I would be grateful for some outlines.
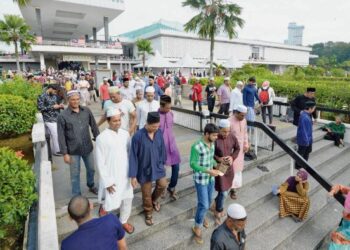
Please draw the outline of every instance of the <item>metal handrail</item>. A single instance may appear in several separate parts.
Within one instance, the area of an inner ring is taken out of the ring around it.
[[[350,111],[348,110],[338,109],[330,108],[325,106],[317,105],[316,108],[319,111],[330,112],[340,114],[350,115]],[[285,106],[289,107],[290,105],[290,103],[288,102],[286,103],[278,101],[273,101],[274,105]]]

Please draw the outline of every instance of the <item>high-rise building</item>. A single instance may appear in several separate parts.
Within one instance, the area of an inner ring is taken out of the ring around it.
[[[288,39],[283,43],[290,45],[294,45],[301,46],[303,41],[303,34],[304,26],[300,25],[298,25],[294,22],[288,24]]]

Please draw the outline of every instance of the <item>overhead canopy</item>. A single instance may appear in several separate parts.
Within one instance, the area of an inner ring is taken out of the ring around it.
[[[225,62],[224,66],[227,68],[231,68],[231,69],[235,68],[239,68],[243,66],[243,63],[239,61],[237,60],[239,59],[237,59],[232,56],[233,57],[231,57]]]
[[[145,67],[150,68],[175,68],[178,66],[174,64],[169,62],[168,60],[161,56],[161,55],[157,49],[154,56],[152,56],[146,60],[145,65]],[[143,67],[142,63],[134,66],[134,67],[139,68]]]
[[[177,67],[182,68],[201,68],[206,67],[196,61],[188,54],[187,54],[183,57],[176,63]]]

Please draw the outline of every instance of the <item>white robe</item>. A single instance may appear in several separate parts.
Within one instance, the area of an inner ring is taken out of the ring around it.
[[[128,158],[128,154],[130,143],[130,137],[128,132],[120,128],[117,132],[106,128],[96,139],[96,156],[97,168],[100,176],[98,197],[100,204],[105,195],[104,208],[106,211],[110,211],[119,208],[123,199],[133,199],[133,190],[130,179],[128,176],[129,171]],[[111,194],[105,189],[111,186],[114,185],[115,193]]]

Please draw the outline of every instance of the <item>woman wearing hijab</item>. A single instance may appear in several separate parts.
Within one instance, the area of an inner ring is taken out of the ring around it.
[[[280,201],[280,217],[282,218],[287,216],[291,216],[296,222],[300,222],[306,219],[307,217],[310,205],[310,201],[308,195],[309,188],[309,184],[307,180],[308,178],[308,173],[302,169],[297,172],[296,176],[291,176],[279,187]]]

